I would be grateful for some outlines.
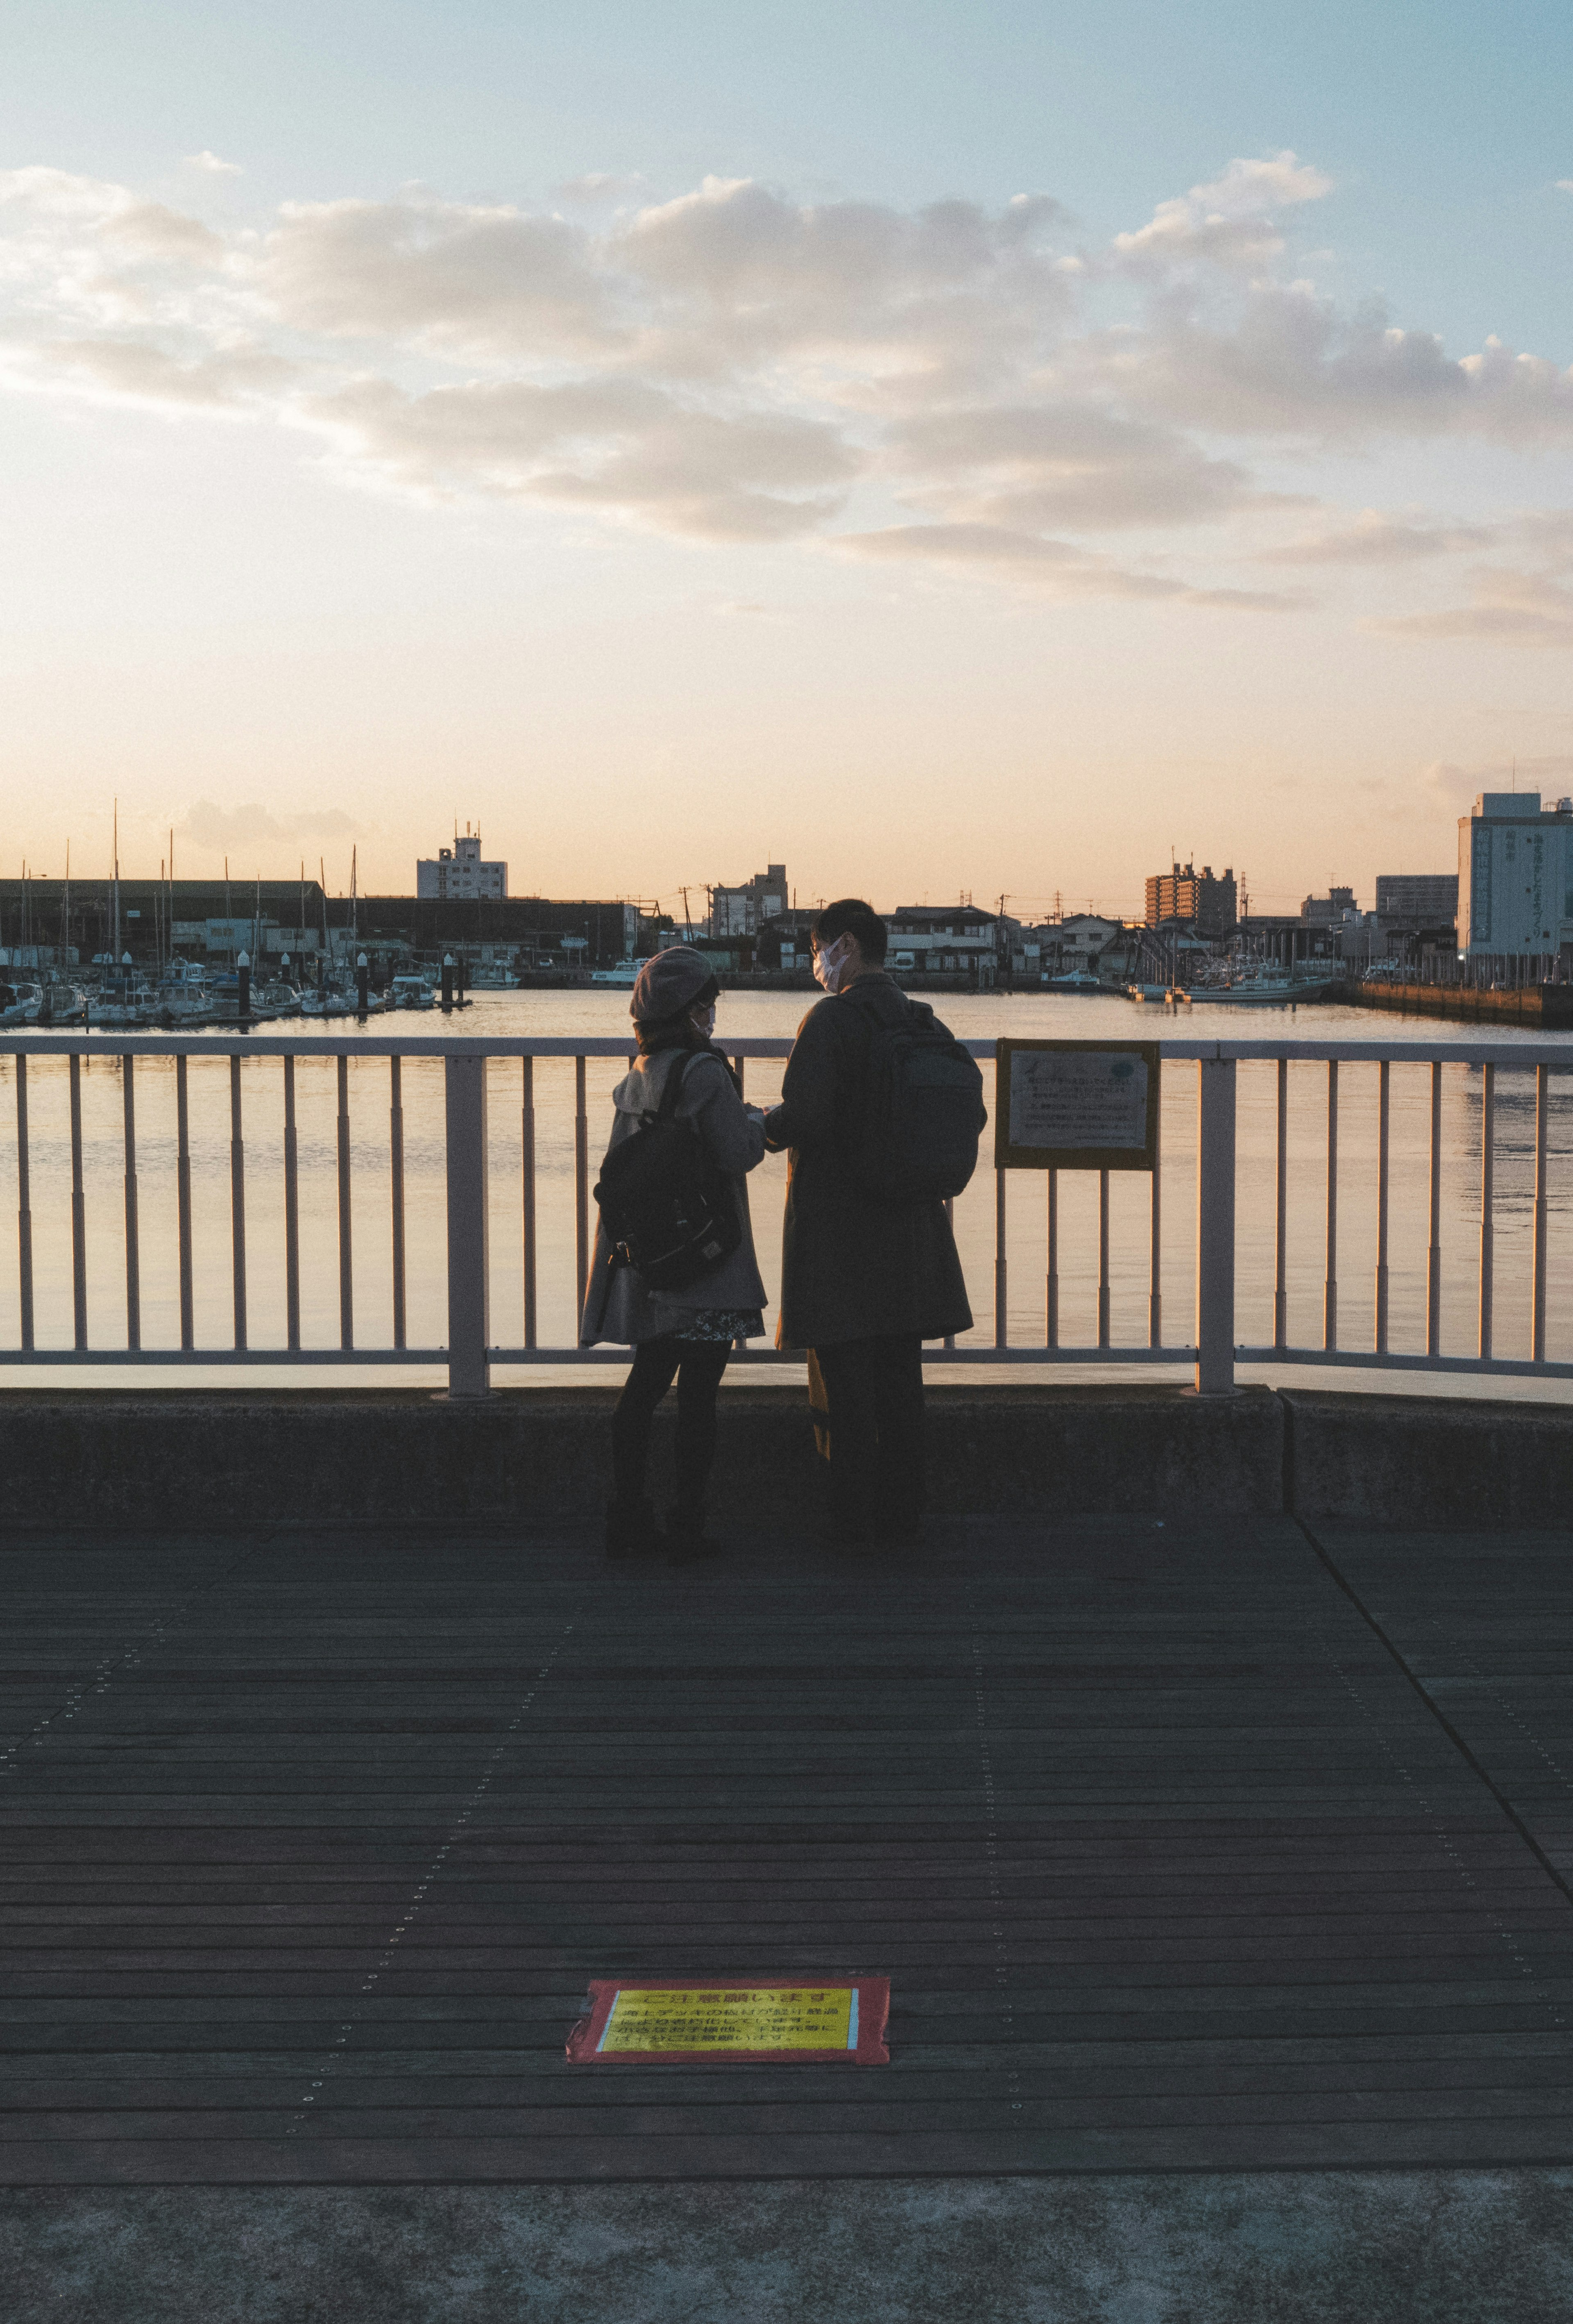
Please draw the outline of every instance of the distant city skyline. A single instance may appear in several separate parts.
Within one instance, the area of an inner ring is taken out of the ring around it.
[[[1144,879],[1172,859],[1227,864],[1259,905],[1455,866],[1457,817],[1482,790],[1573,791],[1573,333],[1562,293],[1573,252],[1573,155],[1559,97],[1573,71],[1573,18],[1533,0],[1470,21],[1430,0],[1388,24],[1335,0],[1311,22],[1246,24],[1217,0],[1178,23],[1152,0],[1121,0],[1074,27],[1012,0],[775,12],[704,0],[656,23],[593,0],[563,24],[483,0],[368,21],[340,0],[245,21],[205,0],[167,14],[107,0],[92,20],[19,0],[0,107],[0,468],[16,552],[0,576],[0,869],[103,873],[117,793],[123,862],[155,874],[172,825],[182,870],[281,877],[325,858],[329,886],[401,890],[458,820],[478,825],[517,893],[672,899],[784,859],[826,894],[869,890],[885,908],[967,890],[1140,915]]]

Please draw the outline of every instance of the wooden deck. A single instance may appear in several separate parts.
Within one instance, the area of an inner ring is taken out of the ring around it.
[[[1288,1520],[1193,1531],[1149,1520],[941,1525],[918,1563],[839,1566],[795,1543],[765,1545],[716,1571],[607,1570],[588,1541],[450,1536],[16,1541],[5,1552],[2,2026],[6,2057],[0,2180],[12,2184],[466,2182],[1568,2162],[1573,2159],[1572,1586],[1568,1542],[1326,1538],[1319,1548]],[[590,1978],[853,1971],[892,1976],[891,2066],[570,2068],[562,2047]]]

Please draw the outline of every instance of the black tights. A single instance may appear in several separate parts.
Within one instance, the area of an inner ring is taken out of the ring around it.
[[[676,1377],[678,1384],[678,1411],[675,1450],[677,1505],[680,1510],[699,1511],[715,1452],[717,1394],[730,1352],[728,1344],[694,1342],[666,1335],[636,1345],[631,1370],[614,1416],[612,1439],[615,1491],[618,1502],[628,1508],[643,1500],[652,1423],[656,1409]]]

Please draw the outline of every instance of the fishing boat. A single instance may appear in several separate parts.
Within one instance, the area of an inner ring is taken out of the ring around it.
[[[87,996],[82,987],[67,980],[50,978],[43,982],[41,1004],[36,1014],[31,1020],[42,1026],[62,1026],[80,1021],[86,1014]]]
[[[1198,980],[1180,991],[1176,996],[1194,1003],[1235,1005],[1301,1005],[1326,1000],[1335,988],[1336,980],[1293,974],[1285,970],[1268,968],[1239,975],[1220,977],[1217,982]]]
[[[1083,970],[1073,970],[1063,974],[1044,980],[1044,990],[1056,992],[1080,994],[1096,994],[1107,990],[1096,977]]]
[[[126,956],[121,963],[105,965],[90,1004],[90,1020],[101,1028],[131,1029],[153,1023],[158,1005],[156,990]]]
[[[418,973],[406,973],[394,975],[387,997],[387,1005],[396,1010],[430,1010],[435,1004],[435,992],[424,974]]]
[[[590,976],[592,985],[630,989],[635,983],[643,964],[634,960],[624,960],[610,967],[593,970]]]
[[[206,1021],[213,1010],[213,991],[204,969],[177,954],[168,964],[157,984],[155,997],[158,1020],[162,1025],[191,1027]]]

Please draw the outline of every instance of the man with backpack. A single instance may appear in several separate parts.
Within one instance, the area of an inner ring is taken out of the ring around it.
[[[822,910],[810,935],[817,978],[828,995],[804,1018],[783,1079],[782,1104],[765,1118],[766,1144],[791,1149],[783,1244],[779,1345],[809,1351],[811,1401],[828,1416],[832,1538],[847,1546],[895,1542],[916,1535],[924,1503],[922,1342],[969,1329],[972,1318],[946,1204],[970,1179],[985,1117],[978,1067],[925,1004],[909,1000],[884,972],[886,927],[865,901],[843,899]]]

